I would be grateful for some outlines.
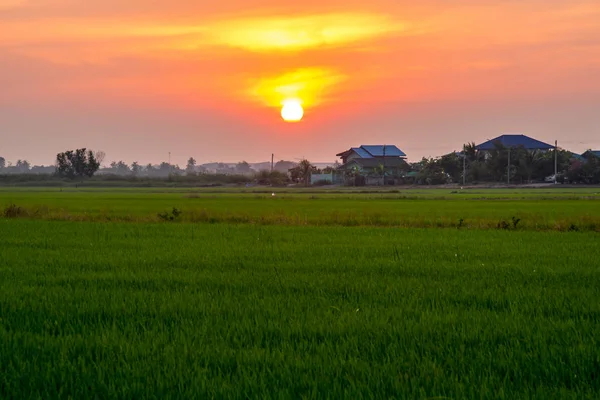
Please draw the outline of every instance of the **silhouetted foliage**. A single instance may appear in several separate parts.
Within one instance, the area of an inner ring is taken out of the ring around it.
[[[257,184],[264,185],[279,186],[283,186],[287,184],[289,180],[288,175],[284,173],[275,170],[271,172],[269,171],[260,171],[255,174],[255,180]]]
[[[248,162],[244,161],[242,161],[237,164],[235,168],[236,172],[242,174],[250,173],[252,170]]]
[[[142,170],[142,168],[137,161],[136,161],[132,163],[131,168],[131,172],[133,176],[138,176]]]
[[[311,164],[308,160],[304,159],[299,162],[299,164],[289,170],[291,177],[292,181],[297,182],[303,182],[304,185],[307,186],[310,184],[311,174],[316,172],[317,168]]]
[[[56,161],[56,174],[62,177],[66,177],[72,179],[76,178],[91,177],[99,169],[100,165],[95,156],[94,152],[85,148],[81,148],[73,151],[70,150],[62,153],[57,154]]]
[[[197,162],[193,157],[190,157],[187,162],[186,169],[186,174],[189,175],[193,175],[196,173],[195,169]]]
[[[463,169],[466,169],[466,182],[474,183],[481,182],[507,182],[510,173],[510,182],[521,184],[535,182],[542,182],[546,178],[554,175],[555,151],[528,150],[522,147],[507,148],[500,143],[495,143],[493,149],[486,151],[478,151],[473,143],[464,145],[464,151],[460,153],[450,153],[437,158],[429,159],[424,158],[421,162],[412,164],[410,168],[418,173],[417,183],[426,184],[437,184],[450,182],[462,183],[463,177]],[[557,153],[557,168],[559,175],[571,171],[571,181],[577,180],[587,183],[594,183],[593,172],[595,169],[593,163],[585,162],[573,166],[572,153],[559,149]]]

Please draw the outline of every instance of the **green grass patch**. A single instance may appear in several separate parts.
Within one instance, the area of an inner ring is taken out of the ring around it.
[[[93,223],[0,219],[0,398],[306,398],[485,398],[592,399],[600,397],[600,248],[596,233],[408,229],[365,227],[321,227],[147,223]]]
[[[245,193],[241,192],[223,193],[168,191],[164,192],[131,190],[127,191],[0,191],[0,215],[15,215],[14,210],[20,211],[13,218],[55,220],[110,222],[158,222],[219,223],[304,226],[353,226],[435,228],[553,230],[600,231],[600,199],[589,190],[573,191],[554,191],[488,191],[453,194],[436,190],[431,192],[381,193],[313,193],[293,192]],[[177,218],[161,217],[174,209],[179,211]]]

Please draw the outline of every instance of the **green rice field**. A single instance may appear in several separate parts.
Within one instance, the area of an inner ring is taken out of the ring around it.
[[[235,399],[595,399],[600,398],[600,189],[441,189],[374,191],[276,189],[209,190],[43,189],[0,189],[0,399],[230,398]]]

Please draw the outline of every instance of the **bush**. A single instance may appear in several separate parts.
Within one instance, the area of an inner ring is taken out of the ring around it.
[[[27,216],[27,212],[22,208],[13,204],[11,204],[4,209],[2,214],[4,218],[17,218]]]

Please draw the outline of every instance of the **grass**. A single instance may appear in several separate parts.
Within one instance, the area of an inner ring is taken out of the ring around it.
[[[13,205],[20,208],[17,217],[52,220],[89,221],[154,222],[162,220],[158,215],[174,208],[183,211],[178,220],[186,222],[308,226],[386,226],[424,228],[428,227],[445,228],[495,229],[515,219],[520,220],[516,228],[531,230],[571,230],[600,231],[600,195],[596,196],[590,189],[545,191],[526,190],[468,191],[459,194],[433,189],[433,192],[332,193],[310,194],[294,191],[270,193],[224,193],[168,191],[164,192],[146,191],[54,191],[0,191],[0,213]]]
[[[520,212],[524,219],[536,216],[540,220],[598,218],[598,201],[566,199],[454,200],[378,198],[372,194],[353,194],[311,199],[309,194],[291,193],[273,198],[254,194],[206,194],[190,198],[189,193],[85,192],[62,193],[0,192],[0,205],[17,204],[26,211],[43,205],[76,215],[133,215],[128,222],[55,221],[36,216],[0,219],[0,398],[324,398],[415,398],[594,399],[600,397],[600,249],[597,232],[536,231],[532,229],[451,229],[386,227],[367,223],[356,226],[326,226],[318,221],[332,211],[387,215],[399,222],[412,212],[435,221],[467,214],[482,221]],[[151,216],[172,206],[182,207],[182,218],[198,209],[211,209],[224,217],[243,212],[253,216],[275,215],[285,208],[307,216],[308,224],[190,223],[152,222]]]

